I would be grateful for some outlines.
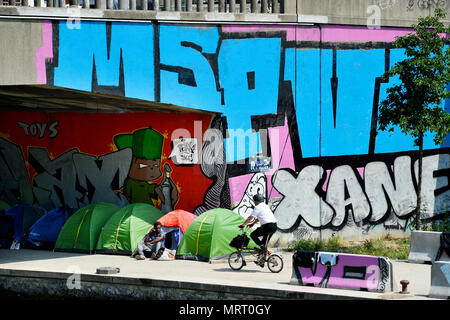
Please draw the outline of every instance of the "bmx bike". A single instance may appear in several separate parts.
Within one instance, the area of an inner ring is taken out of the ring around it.
[[[238,250],[228,255],[228,263],[231,269],[237,271],[243,267],[247,265],[245,259],[245,255],[256,257],[255,263],[263,268],[266,263],[269,270],[274,273],[278,273],[282,270],[284,265],[282,257],[280,255],[273,253],[268,250],[262,250],[254,248],[249,248],[243,241],[241,246],[236,248]],[[248,239],[247,235],[249,228],[244,227],[242,230],[242,236]],[[266,247],[267,249],[267,244],[271,236],[268,236],[266,243]]]

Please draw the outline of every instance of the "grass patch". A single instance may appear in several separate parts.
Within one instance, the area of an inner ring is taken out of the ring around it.
[[[383,256],[395,260],[407,260],[408,258],[410,247],[410,238],[395,238],[388,234],[387,236],[377,239],[369,239],[362,241],[342,241],[337,235],[326,240],[316,239],[307,240],[305,239],[301,239],[296,242],[287,249],[289,251],[295,251],[299,250],[308,251],[319,251],[343,253],[379,256]]]

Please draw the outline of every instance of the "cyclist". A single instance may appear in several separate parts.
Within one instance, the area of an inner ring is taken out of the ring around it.
[[[265,202],[263,196],[257,193],[253,198],[255,205],[254,209],[250,215],[243,224],[239,225],[239,228],[243,228],[247,224],[251,227],[259,221],[261,226],[251,233],[251,237],[256,244],[260,247],[260,253],[264,253],[267,249],[265,245],[268,240],[270,240],[269,236],[272,236],[277,230],[277,221],[273,213],[269,207]],[[255,220],[250,224],[249,224],[254,218]],[[262,240],[258,239],[262,236]]]

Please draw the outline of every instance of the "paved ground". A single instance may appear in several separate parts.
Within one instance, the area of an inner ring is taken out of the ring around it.
[[[394,269],[394,280],[401,289],[399,281],[405,279],[411,281],[408,290],[410,295],[401,295],[397,292],[384,294],[347,290],[322,288],[306,287],[289,284],[292,271],[292,253],[281,252],[285,263],[283,271],[277,274],[271,273],[267,267],[263,269],[251,262],[240,271],[234,271],[230,269],[226,261],[222,261],[211,263],[181,260],[169,261],[138,261],[128,256],[106,255],[97,254],[93,255],[65,253],[35,250],[22,250],[16,251],[0,250],[0,269],[25,270],[57,272],[72,272],[76,266],[82,274],[95,274],[97,268],[110,266],[121,268],[118,277],[144,277],[161,280],[181,281],[273,289],[327,294],[339,297],[357,297],[380,299],[418,299],[429,300],[431,265],[421,264],[412,264],[405,261],[393,261]]]

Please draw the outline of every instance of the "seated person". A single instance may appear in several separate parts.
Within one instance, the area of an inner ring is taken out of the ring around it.
[[[144,238],[138,245],[138,254],[136,257],[137,260],[145,260],[144,250],[151,253],[151,258],[155,260],[159,258],[163,252],[164,246],[164,239],[165,235],[162,231],[162,226],[160,222],[155,222],[153,227]]]

